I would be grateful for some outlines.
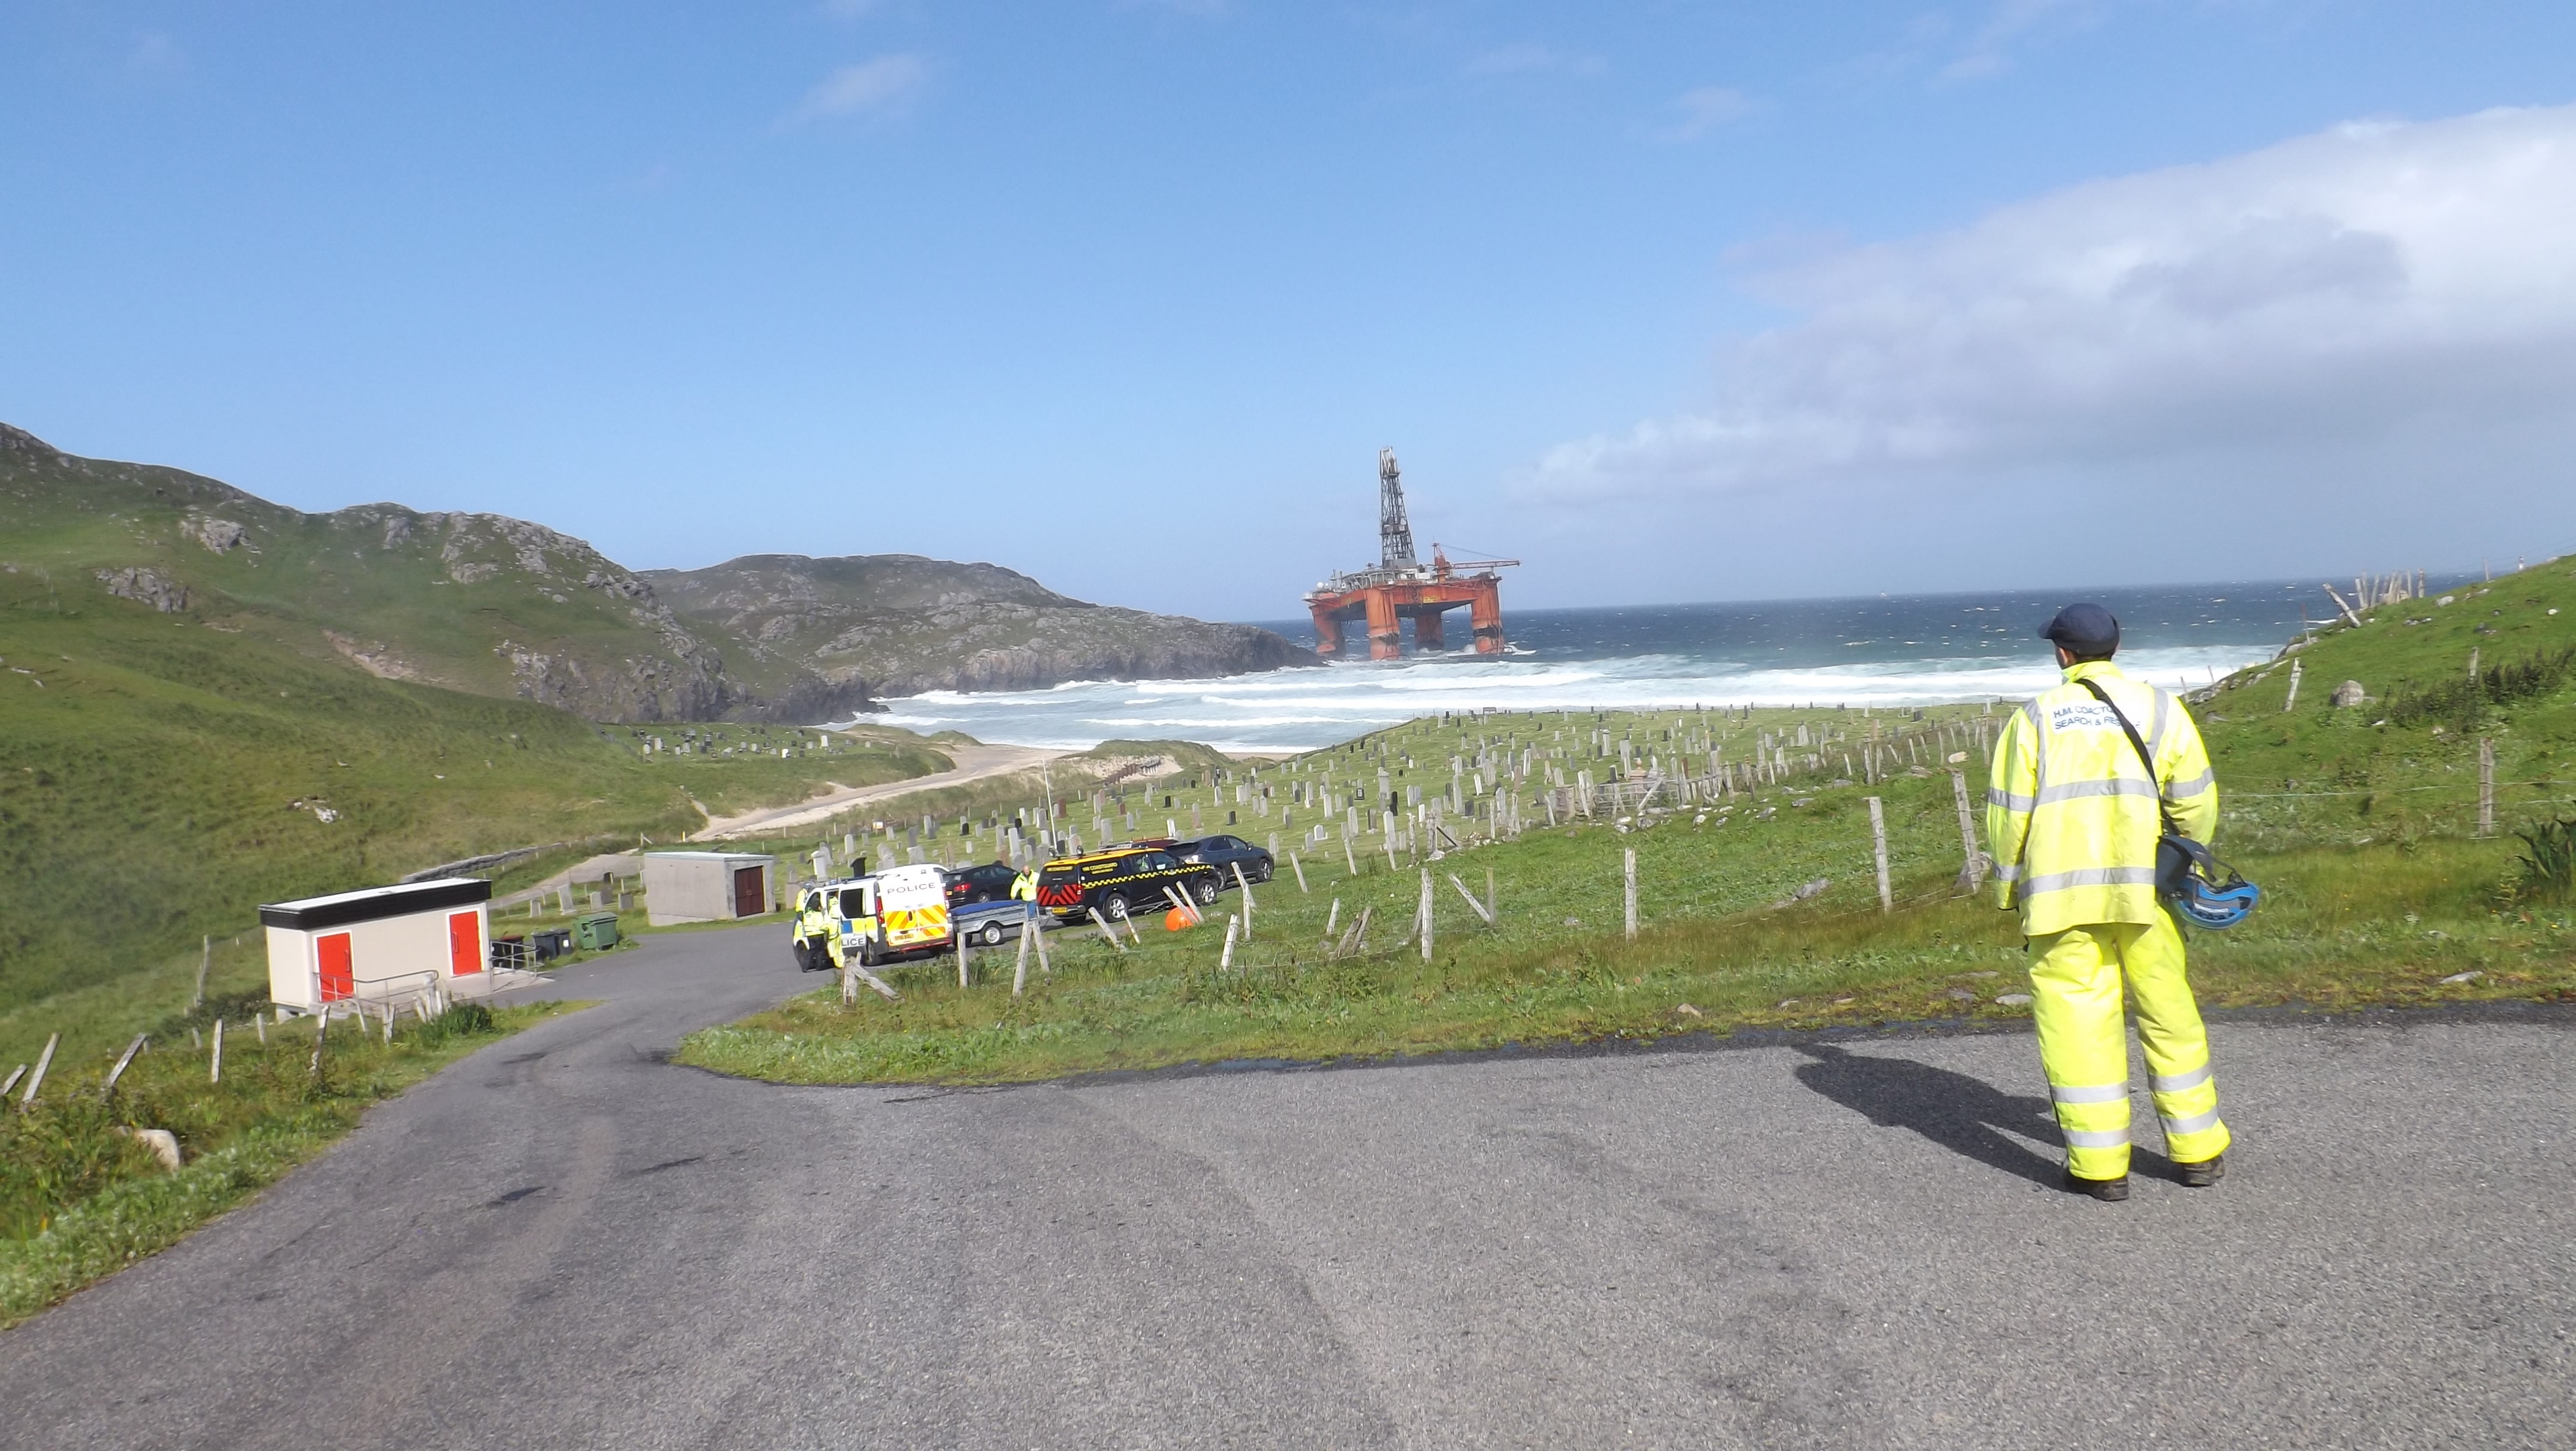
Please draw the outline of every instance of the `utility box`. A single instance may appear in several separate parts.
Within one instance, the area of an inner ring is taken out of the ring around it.
[[[452,992],[460,979],[484,981],[489,939],[486,911],[492,890],[490,881],[460,877],[376,888],[260,906],[259,913],[267,938],[272,1000],[282,1006],[316,1012],[332,1002],[403,997],[433,985]]]
[[[604,912],[584,915],[575,922],[574,941],[583,951],[599,951],[614,947],[620,939],[617,916]]]
[[[769,913],[776,860],[775,856],[714,852],[650,852],[643,855],[646,919],[653,926],[743,920]]]

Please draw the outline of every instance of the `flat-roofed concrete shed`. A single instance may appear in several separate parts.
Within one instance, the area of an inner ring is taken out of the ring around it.
[[[493,886],[482,879],[451,878],[361,890],[265,905],[259,909],[267,940],[272,1000],[279,1006],[317,1013],[342,1000],[380,1001],[432,990],[440,994],[479,993],[489,985],[487,908]]]
[[[647,921],[654,926],[739,920],[766,915],[771,909],[776,858],[770,855],[716,852],[648,852],[642,857]]]

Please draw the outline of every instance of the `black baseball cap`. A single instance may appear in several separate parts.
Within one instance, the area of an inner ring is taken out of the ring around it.
[[[2051,640],[2075,655],[2102,655],[2116,650],[2120,637],[2120,628],[2115,618],[2099,604],[2077,603],[2062,608],[2052,620],[2039,631],[2040,638]]]

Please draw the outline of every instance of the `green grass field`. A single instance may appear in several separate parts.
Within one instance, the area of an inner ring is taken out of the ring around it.
[[[530,879],[595,847],[673,841],[700,823],[699,804],[717,812],[803,800],[829,782],[870,785],[944,769],[949,761],[919,738],[882,730],[816,748],[814,732],[725,724],[660,727],[599,726],[552,707],[393,681],[68,583],[0,611],[0,941],[0,1072],[57,1030],[94,1051],[187,1004],[204,937],[218,940],[218,984],[258,983],[256,904],[379,883],[449,860],[555,841],[574,846],[513,871]],[[706,754],[645,753],[642,738],[680,739],[685,730],[708,740]]]
[[[1633,759],[1745,761],[1767,739],[1790,754],[1786,777],[1709,809],[1526,831],[1518,839],[1446,852],[1436,863],[1433,958],[1402,941],[1420,895],[1420,862],[1391,866],[1373,838],[1347,859],[1340,842],[1303,850],[1309,891],[1299,892],[1283,855],[1279,880],[1256,890],[1255,935],[1220,972],[1222,927],[1156,931],[1122,954],[1085,929],[1051,938],[1056,971],[1014,1000],[1007,963],[986,963],[961,991],[950,960],[897,972],[903,1003],[820,993],[688,1040],[685,1062],[787,1081],[998,1081],[1232,1058],[1324,1058],[1763,1027],[2021,1015],[2022,953],[2015,917],[1953,891],[1962,858],[1950,757],[1980,799],[1991,714],[1980,706],[1888,715],[1833,710],[1477,717],[1417,722],[1230,782],[1190,786],[1204,814],[1232,810],[1253,840],[1345,817],[1340,791],[1450,787],[1453,758],[1539,752],[1521,793],[1525,819],[1546,772],[1614,774],[1625,741]],[[2268,891],[2264,909],[2237,931],[2192,936],[2196,986],[2213,1004],[2351,1006],[2576,993],[2565,885],[2531,877],[2517,832],[2576,813],[2558,763],[2576,738],[2576,679],[2545,671],[2445,693],[2478,649],[2481,671],[2544,661],[2576,639],[2576,573],[2555,562],[2453,600],[2393,603],[2294,652],[2303,684],[2288,712],[2289,661],[2240,673],[2197,709],[2221,775],[2221,846]],[[1883,800],[1897,910],[1880,912],[1864,797]],[[1639,853],[1642,932],[1632,944],[1621,935],[1622,855]],[[1323,932],[1338,899],[1341,925],[1374,908],[1367,949],[1333,955]],[[2480,742],[2493,747],[2497,835],[2477,838]],[[1490,878],[1499,920],[1488,928],[1449,877],[1483,897]],[[1873,730],[1888,779],[1853,782]],[[1234,802],[1235,786],[1270,789],[1267,816]],[[2364,684],[2363,704],[2330,704],[2344,679]],[[1831,884],[1812,899],[1775,907],[1818,878]]]

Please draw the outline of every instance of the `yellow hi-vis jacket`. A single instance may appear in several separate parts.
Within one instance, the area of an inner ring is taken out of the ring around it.
[[[1996,867],[1997,906],[2020,909],[2024,934],[2033,938],[2096,922],[2154,924],[2161,909],[2153,884],[2157,844],[2163,830],[2158,802],[2168,807],[2181,834],[2206,844],[2219,820],[2214,773],[2197,728],[2179,700],[2164,690],[2128,678],[2106,661],[2068,666],[2064,684],[2026,703],[2008,720],[1992,760],[1987,805],[1987,831]],[[2112,713],[2078,681],[2098,682],[2145,742],[2156,763],[2153,781]]]

